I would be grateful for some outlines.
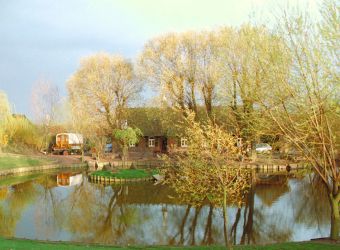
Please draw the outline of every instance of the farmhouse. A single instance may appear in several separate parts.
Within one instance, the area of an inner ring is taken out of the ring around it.
[[[128,125],[132,127],[139,127],[144,135],[136,145],[130,145],[129,152],[149,152],[154,154],[159,153],[169,153],[184,150],[187,146],[187,139],[182,135],[182,131],[174,124],[174,121],[180,121],[182,117],[171,109],[163,109],[151,107],[146,108],[129,108],[127,117]]]

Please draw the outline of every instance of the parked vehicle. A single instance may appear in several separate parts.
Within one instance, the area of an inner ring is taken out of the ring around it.
[[[108,144],[106,144],[104,150],[105,153],[111,153],[112,151],[112,143]]]
[[[257,153],[270,153],[268,152],[272,151],[272,147],[269,144],[265,143],[260,143],[255,145],[255,149]]]
[[[80,152],[81,148],[83,145],[83,135],[75,133],[60,133],[56,135],[56,143],[54,147],[53,148],[53,152],[59,154],[67,155],[74,152]]]

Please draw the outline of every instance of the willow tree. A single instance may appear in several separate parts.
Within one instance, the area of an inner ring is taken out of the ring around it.
[[[10,106],[6,93],[2,91],[0,91],[0,121],[7,117],[9,114],[10,116]]]
[[[272,93],[262,103],[266,109],[268,117],[274,122],[286,139],[300,151],[313,166],[327,188],[332,211],[331,238],[335,239],[339,237],[340,227],[340,213],[339,209],[340,201],[340,172],[337,160],[339,152],[339,126],[340,111],[339,102],[340,98],[339,89],[339,22],[339,8],[334,1],[325,1],[321,14],[322,19],[318,24],[306,15],[298,14],[285,14],[281,20],[280,27],[282,27],[280,34],[285,42],[285,53],[291,58],[290,73],[288,78],[277,78],[276,84],[272,86]]]
[[[139,60],[143,77],[153,84],[153,86],[160,86],[161,93],[171,106],[176,106],[183,110],[188,109],[193,110],[196,114],[197,110],[196,81],[195,78],[196,65],[195,56],[196,51],[195,38],[195,33],[186,33],[185,35],[173,34],[169,34],[159,37],[153,39],[146,44]]]
[[[199,106],[205,106],[207,116],[211,118],[213,104],[218,78],[216,63],[216,46],[214,32],[186,32],[184,33],[173,33],[152,39],[145,46],[139,61],[141,67],[141,71],[144,78],[155,86],[160,86],[160,93],[171,107],[176,107],[183,111],[187,109],[192,111],[197,115]]]
[[[113,129],[120,128],[125,118],[125,112],[129,103],[134,100],[142,88],[140,81],[137,81],[132,63],[123,57],[101,53],[90,56],[82,59],[78,69],[69,80],[67,84],[69,95],[69,99],[73,115],[78,122],[86,124],[93,128],[92,132],[87,131],[88,134],[96,135],[94,134],[111,136]],[[84,128],[89,126],[79,126]]]
[[[259,104],[270,92],[272,85],[275,85],[275,76],[285,76],[287,73],[287,66],[290,60],[285,60],[285,56],[280,37],[273,35],[267,28],[263,26],[258,27],[249,25],[245,25],[238,29],[234,29],[226,27],[221,29],[218,34],[220,41],[220,59],[224,72],[224,85],[227,102],[231,110],[231,116],[229,120],[233,122],[235,129],[234,133],[243,138],[252,141],[258,140],[258,138],[263,131],[261,110],[258,108]],[[276,70],[280,67],[280,71]]]
[[[2,148],[4,148],[8,143],[8,135],[6,132],[6,124],[7,120],[10,115],[10,107],[9,102],[7,96],[5,92],[0,91],[0,153],[2,152]]]
[[[221,67],[220,52],[221,42],[218,33],[214,31],[209,32],[201,32],[198,37],[199,41],[197,49],[197,70],[196,77],[198,85],[199,92],[207,115],[210,120],[214,122],[214,112],[213,108],[218,104],[217,93],[219,85],[223,82],[223,67]]]

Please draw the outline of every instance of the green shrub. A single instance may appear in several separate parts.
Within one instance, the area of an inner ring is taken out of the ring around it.
[[[40,149],[43,142],[43,136],[35,125],[28,120],[27,118],[23,117],[10,117],[12,116],[6,118],[3,122],[3,132],[7,135],[8,139],[8,146],[11,148],[23,148]]]

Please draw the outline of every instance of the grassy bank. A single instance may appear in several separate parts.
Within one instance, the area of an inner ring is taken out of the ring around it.
[[[141,169],[121,169],[116,172],[108,171],[100,170],[102,171],[96,171],[92,173],[91,174],[91,175],[96,176],[108,177],[122,179],[127,179],[146,178],[150,177],[158,172],[154,170],[150,171],[149,171]]]
[[[15,155],[3,154],[5,155],[0,155],[0,171],[3,170],[18,168],[25,167],[30,167],[37,166],[48,165],[53,163],[53,161],[48,159],[40,158],[33,157],[20,155]]]
[[[157,246],[145,247],[141,246],[129,247],[118,247],[98,245],[91,244],[91,245],[86,244],[68,243],[57,243],[37,241],[28,240],[10,239],[4,239],[0,238],[0,249],[25,250],[35,249],[46,250],[52,250],[56,249],[61,250],[68,250],[73,249],[78,250],[87,249],[121,249],[119,250],[128,249],[148,249],[152,250],[181,249],[190,249],[197,250],[199,249],[206,250],[210,249],[215,250],[221,250],[226,248],[222,246],[210,246],[202,247],[204,246],[190,247],[175,247]],[[235,246],[234,249],[239,250],[253,250],[257,249],[266,250],[314,250],[320,249],[327,250],[332,250],[339,249],[339,245],[322,243],[306,242],[301,243],[284,243],[262,246]]]

